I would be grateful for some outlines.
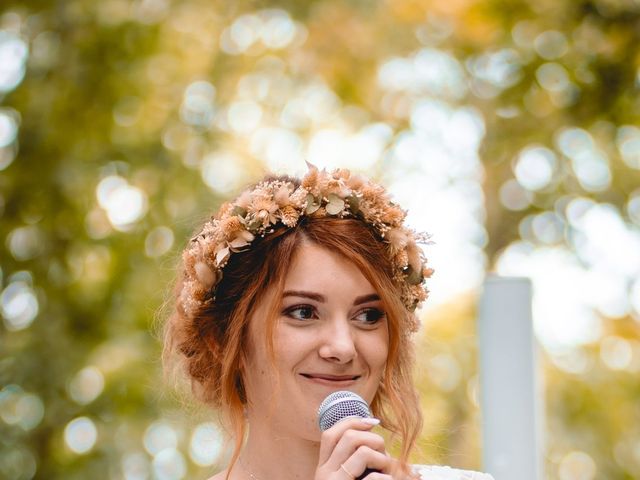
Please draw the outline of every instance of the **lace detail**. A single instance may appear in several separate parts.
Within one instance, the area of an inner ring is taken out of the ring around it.
[[[488,474],[472,471],[455,469],[448,466],[438,466],[414,465],[413,467],[415,472],[420,475],[421,480],[494,480],[492,476]]]

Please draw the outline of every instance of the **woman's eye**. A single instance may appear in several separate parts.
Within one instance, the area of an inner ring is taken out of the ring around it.
[[[314,318],[315,313],[315,309],[311,306],[296,306],[288,308],[284,311],[285,315],[291,318],[302,320],[306,320]]]
[[[386,314],[383,310],[376,308],[368,308],[361,311],[356,317],[356,319],[367,325],[372,325],[377,323],[386,318]]]

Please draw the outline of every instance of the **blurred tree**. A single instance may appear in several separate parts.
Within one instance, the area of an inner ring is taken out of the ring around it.
[[[0,475],[4,478],[204,478],[220,448],[219,434],[204,412],[179,413],[180,403],[162,394],[154,316],[173,277],[175,257],[194,226],[226,196],[268,168],[302,165],[304,159],[345,162],[383,177],[412,177],[439,162],[432,149],[421,149],[439,127],[454,131],[447,151],[463,159],[446,165],[443,183],[482,183],[484,204],[477,215],[484,219],[486,263],[506,272],[514,251],[535,263],[538,253],[560,252],[596,284],[589,309],[598,327],[589,339],[566,346],[545,344],[548,405],[548,478],[565,480],[598,478],[628,479],[640,476],[638,395],[640,362],[640,261],[637,253],[640,219],[640,4],[635,0],[547,1],[503,0],[456,0],[207,2],[200,0],[67,0],[63,1],[9,0],[0,6],[0,257],[0,307],[4,323],[0,336]],[[423,459],[470,467],[478,466],[477,402],[473,328],[475,295],[466,294],[428,315],[421,345],[419,381],[428,418],[422,443]],[[355,140],[350,150],[334,145],[351,135]],[[475,139],[482,139],[478,165]],[[544,271],[541,282],[558,274]]]

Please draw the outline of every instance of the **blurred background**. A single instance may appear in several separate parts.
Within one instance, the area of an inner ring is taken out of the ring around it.
[[[409,224],[434,236],[426,251],[436,272],[418,336],[418,380],[427,419],[415,461],[481,469],[476,320],[479,289],[486,272],[531,277],[534,289],[534,324],[545,391],[545,475],[549,480],[640,479],[640,2],[636,0],[312,0],[308,1],[122,0],[3,0],[0,14],[0,479],[203,479],[216,471],[225,443],[212,413],[179,397],[161,377],[159,331],[180,251],[195,226],[228,197],[269,170],[303,174],[306,159],[320,167],[346,166],[381,180],[410,212]]]

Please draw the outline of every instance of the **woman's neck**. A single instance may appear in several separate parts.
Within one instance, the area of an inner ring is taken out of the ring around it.
[[[314,477],[314,473],[317,466],[319,451],[319,442],[294,437],[291,433],[272,428],[272,426],[261,422],[255,422],[250,425],[248,438],[232,475],[232,479],[257,480],[308,480]]]

